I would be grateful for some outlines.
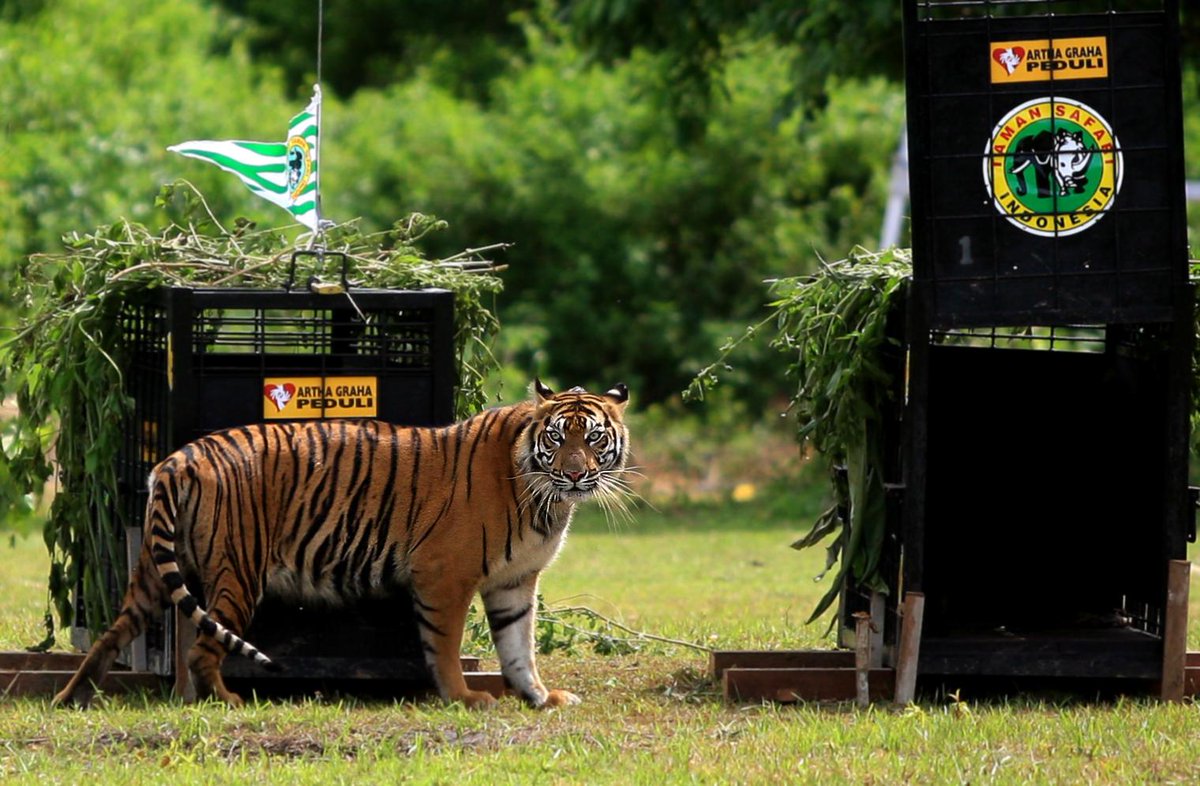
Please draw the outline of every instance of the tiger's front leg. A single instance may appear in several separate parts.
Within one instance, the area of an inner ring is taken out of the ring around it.
[[[497,703],[495,697],[486,692],[472,690],[467,686],[462,669],[460,650],[470,601],[474,593],[474,587],[441,575],[436,571],[432,571],[422,580],[414,580],[411,589],[414,609],[426,662],[441,697],[448,701],[460,701],[472,709],[487,708]]]
[[[554,707],[580,703],[579,697],[564,690],[548,690],[541,681],[535,664],[534,630],[538,573],[534,572],[514,584],[485,589],[482,593],[487,618],[500,663],[503,676],[507,685],[533,707]]]

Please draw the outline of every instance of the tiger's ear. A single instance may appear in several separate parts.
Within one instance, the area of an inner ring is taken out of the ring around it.
[[[540,379],[535,377],[531,385],[531,391],[533,395],[534,404],[540,406],[554,396],[554,391],[542,383]]]
[[[624,383],[617,383],[614,387],[607,391],[604,395],[611,399],[623,409],[628,401],[628,389]]]

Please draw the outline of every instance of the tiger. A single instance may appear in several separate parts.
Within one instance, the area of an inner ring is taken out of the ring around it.
[[[173,452],[150,471],[141,550],[115,622],[95,640],[76,673],[54,698],[54,705],[86,707],[118,654],[172,603],[199,631],[186,659],[198,698],[214,697],[236,707],[244,701],[224,684],[220,667],[227,654],[241,654],[269,669],[278,666],[242,636],[264,594],[292,599],[343,602],[402,586],[408,589],[426,665],[441,698],[477,709],[494,705],[496,697],[467,687],[459,654],[470,607],[479,593],[506,687],[532,707],[558,707],[579,703],[577,694],[544,686],[535,664],[534,635],[539,576],[560,551],[577,505],[589,498],[624,509],[629,495],[629,433],[624,420],[629,391],[622,383],[599,395],[577,386],[557,394],[535,377],[526,401],[490,409],[448,427],[402,427],[376,420],[321,420],[259,423],[210,433]]]

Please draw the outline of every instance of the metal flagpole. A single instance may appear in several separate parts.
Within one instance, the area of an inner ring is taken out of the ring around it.
[[[316,70],[316,83],[313,88],[316,99],[316,136],[314,148],[314,159],[317,163],[315,175],[316,189],[315,207],[316,217],[316,228],[309,244],[309,249],[319,247],[322,251],[325,247],[324,238],[325,229],[322,211],[320,186],[322,162],[320,152],[322,133],[323,96],[321,91],[323,50],[323,32],[324,4],[323,0],[318,0],[318,24]]]

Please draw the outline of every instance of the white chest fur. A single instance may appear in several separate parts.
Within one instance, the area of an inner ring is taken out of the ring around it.
[[[539,572],[548,566],[556,557],[565,541],[574,506],[570,506],[566,512],[561,526],[555,528],[548,537],[527,529],[522,533],[514,533],[510,559],[505,549],[489,551],[488,571],[479,590],[486,591],[491,588],[510,584],[534,572]]]

